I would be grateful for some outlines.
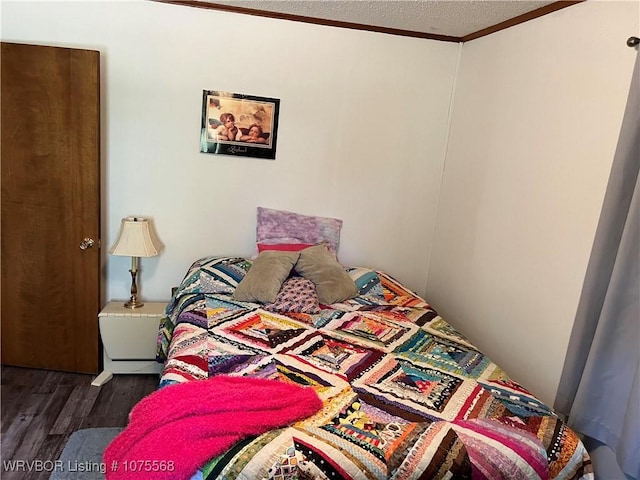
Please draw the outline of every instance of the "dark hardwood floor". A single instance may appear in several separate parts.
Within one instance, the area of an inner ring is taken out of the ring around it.
[[[4,480],[48,480],[51,472],[45,471],[32,473],[9,471],[5,468],[10,460],[39,461],[45,462],[57,460],[69,436],[76,430],[85,428],[126,426],[129,412],[135,404],[145,396],[157,389],[159,378],[155,375],[115,375],[111,381],[100,387],[91,386],[94,375],[68,373],[4,366],[0,369],[1,453],[0,477]]]

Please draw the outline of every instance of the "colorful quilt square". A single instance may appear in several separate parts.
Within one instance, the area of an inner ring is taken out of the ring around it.
[[[294,446],[292,445],[285,453],[279,456],[276,463],[269,471],[269,480],[292,480],[297,479],[298,467],[299,462],[296,456],[296,451]]]
[[[301,420],[295,424],[317,425],[326,423],[332,414],[343,409],[355,396],[354,392],[350,389],[348,382],[340,376],[313,367],[304,359],[289,355],[276,355],[274,361],[276,365],[277,377],[274,378],[285,383],[292,383],[313,388],[318,395],[323,401],[323,409],[315,415]]]
[[[210,355],[214,356],[219,355],[268,355],[271,353],[268,349],[262,348],[258,345],[239,341],[233,337],[229,336],[224,336],[210,331],[209,336],[213,341],[213,345],[210,351]]]
[[[399,359],[387,358],[370,369],[353,383],[353,387],[363,401],[387,410],[397,411],[399,416],[411,421],[421,421],[435,419],[448,419],[452,420],[463,414],[468,407],[464,402],[478,387],[476,382],[472,380],[465,380],[433,368],[418,365]]]
[[[402,339],[409,336],[417,327],[410,323],[397,323],[387,319],[380,315],[370,314],[363,312],[349,314],[342,318],[340,323],[330,324],[337,335],[343,336],[350,341],[359,343],[364,345],[387,350],[400,343]]]
[[[245,304],[241,304],[237,302],[233,302],[229,296],[215,295],[209,295],[206,299],[207,328],[213,328],[226,322],[232,321],[245,315],[252,310],[245,308]]]
[[[328,424],[320,428],[347,441],[369,452],[385,463],[392,454],[393,450],[401,444],[403,439],[411,439],[416,428],[417,424],[413,422],[408,422],[401,418],[393,416],[372,406],[357,400],[346,408]]]
[[[441,317],[437,315],[429,321],[429,322],[422,326],[422,329],[434,335],[446,338],[453,341],[467,346],[473,348],[472,343],[450,325]]]
[[[382,285],[384,296],[387,302],[391,304],[405,307],[422,308],[430,308],[429,304],[413,292],[404,287],[403,285],[389,275],[382,272],[378,272],[379,277]]]
[[[480,384],[485,388],[489,390],[494,397],[505,405],[510,412],[521,417],[540,416],[555,416],[555,413],[547,406],[532,396],[523,394],[516,394],[511,391],[499,388],[495,386]]]
[[[477,380],[488,388],[497,387],[513,393],[517,395],[523,395],[521,394],[532,396],[530,392],[512,379],[499,367],[495,364],[493,362]]]
[[[335,374],[339,374],[350,380],[356,378],[369,367],[377,362],[383,357],[384,353],[373,348],[361,346],[327,335],[316,333],[294,347],[288,353],[300,356],[313,365],[324,370]]]
[[[199,290],[203,293],[217,293],[232,294],[239,283],[244,277],[251,266],[251,263],[242,258],[221,257],[208,259],[202,263],[199,269],[200,274],[199,279]]]
[[[286,316],[301,322],[316,329],[321,329],[333,321],[344,316],[347,313],[341,311],[329,309],[322,309],[319,313],[313,314],[294,312],[287,313]]]
[[[257,310],[244,315],[232,322],[227,322],[222,326],[214,329],[214,333],[231,341],[236,341],[246,345],[275,353],[281,351],[288,345],[293,344],[298,337],[302,337],[310,332],[309,326],[286,317],[260,310]]]
[[[239,355],[211,355],[208,359],[208,368],[209,376],[213,376],[221,374],[227,375],[246,376],[269,378],[277,376],[276,366],[271,355],[258,355],[243,354]]]
[[[489,359],[475,349],[471,349],[452,341],[431,335],[420,329],[411,338],[395,349],[394,354],[406,358],[417,364],[430,365],[447,372],[472,378],[477,378],[484,372],[491,363]]]
[[[173,339],[169,353],[170,357],[183,356],[200,356],[206,359],[213,346],[213,342],[209,337],[206,329],[187,323],[177,325],[173,333]]]

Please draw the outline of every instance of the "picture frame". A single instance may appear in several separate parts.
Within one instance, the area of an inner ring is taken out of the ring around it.
[[[204,153],[251,157],[274,160],[276,156],[277,132],[279,115],[279,99],[213,90],[203,90],[202,101],[202,111],[200,151]]]

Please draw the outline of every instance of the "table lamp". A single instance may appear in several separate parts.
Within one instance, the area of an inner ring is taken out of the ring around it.
[[[138,257],[149,257],[158,255],[162,247],[161,243],[156,236],[149,221],[145,218],[137,217],[126,217],[121,220],[121,227],[117,239],[108,252],[113,255],[124,256],[131,256],[131,267],[130,271],[132,280],[130,300],[123,305],[127,308],[140,308],[145,304],[138,300],[138,291],[136,283],[136,278],[138,271]]]

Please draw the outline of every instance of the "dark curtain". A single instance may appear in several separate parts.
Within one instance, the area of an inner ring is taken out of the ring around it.
[[[623,123],[591,255],[555,403],[556,410],[567,415],[569,425],[577,431],[607,445],[615,452],[618,463],[625,474],[640,479],[640,187],[639,183],[640,157],[640,90],[638,56],[636,62]]]

